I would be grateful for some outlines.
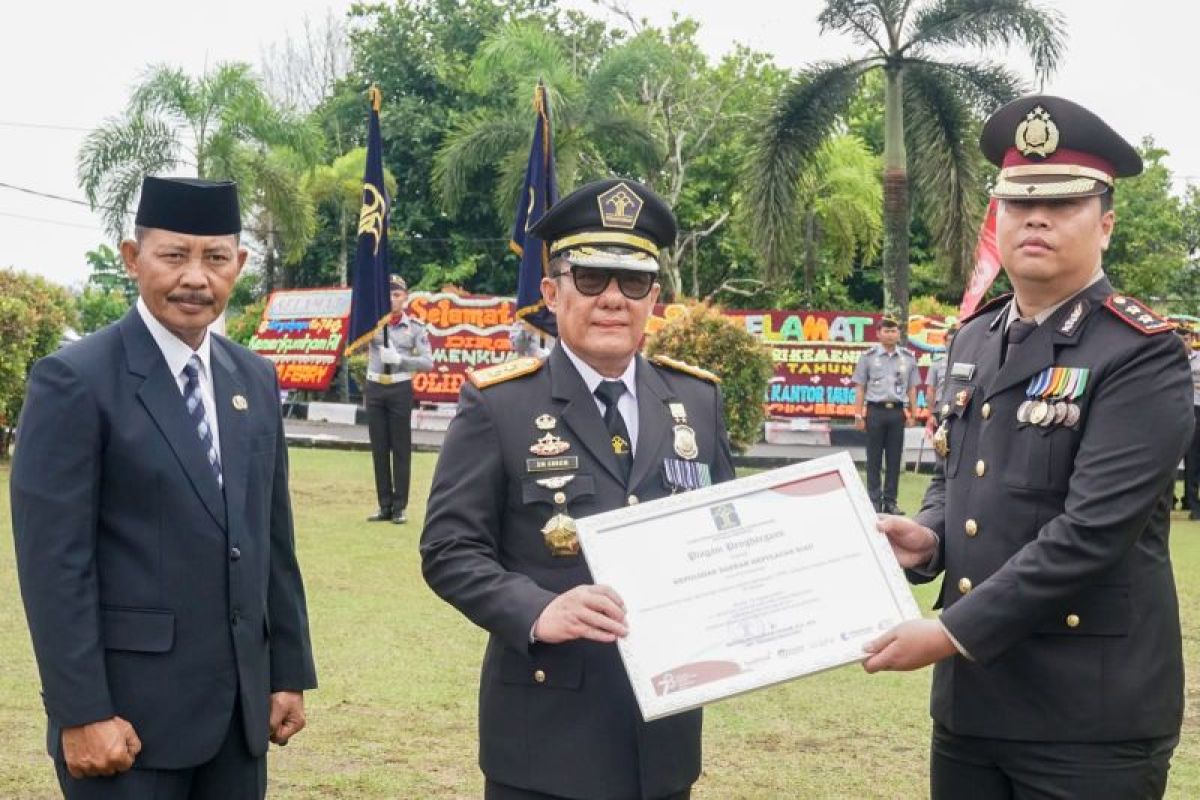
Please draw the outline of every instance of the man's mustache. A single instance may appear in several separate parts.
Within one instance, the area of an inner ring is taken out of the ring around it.
[[[214,298],[203,293],[187,292],[170,293],[167,298],[170,302],[177,302],[198,305],[213,305],[215,302]]]

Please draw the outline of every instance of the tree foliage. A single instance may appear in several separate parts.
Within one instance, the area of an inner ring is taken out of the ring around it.
[[[8,269],[0,270],[0,458],[7,457],[12,430],[17,422],[24,398],[26,378],[33,362],[57,349],[67,328],[75,323],[75,313],[72,301],[66,290],[40,277]]]
[[[721,378],[725,418],[731,445],[740,453],[760,440],[765,416],[764,402],[773,369],[770,357],[764,345],[734,321],[722,315],[716,308],[703,304],[692,303],[687,306],[687,313],[677,316],[651,338],[646,345],[646,355],[663,354],[710,370]]]
[[[1104,260],[1106,271],[1116,288],[1151,302],[1161,302],[1169,299],[1175,276],[1186,273],[1189,263],[1189,252],[1184,230],[1184,207],[1180,199],[1172,194],[1172,176],[1164,161],[1169,152],[1156,145],[1152,138],[1146,138],[1139,149],[1145,166],[1142,175],[1121,180],[1115,192],[1116,225]]]
[[[788,271],[795,264],[797,229],[803,217],[798,201],[800,176],[828,138],[845,130],[855,96],[871,72],[883,73],[884,235],[882,269],[886,308],[906,316],[908,303],[910,189],[938,251],[954,272],[966,272],[984,197],[974,148],[978,119],[1018,94],[1021,82],[1005,68],[987,61],[962,61],[952,49],[971,46],[982,50],[1023,45],[1041,77],[1051,73],[1062,55],[1064,30],[1061,16],[1028,0],[929,0],[925,3],[865,2],[858,0],[827,0],[818,20],[823,30],[850,35],[863,50],[856,58],[810,66],[785,88],[763,120],[747,176],[751,215],[760,222],[754,237],[770,272]]]

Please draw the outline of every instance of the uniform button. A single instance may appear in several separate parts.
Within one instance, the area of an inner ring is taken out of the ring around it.
[[[984,403],[981,410],[982,415],[984,419],[990,418],[991,414],[991,408],[990,403]]]
[[[977,535],[978,531],[978,523],[973,519],[968,519],[965,524],[965,532],[968,537],[973,537]]]
[[[958,588],[961,594],[965,595],[972,590],[972,583],[969,578],[963,577],[958,581]]]
[[[629,506],[635,505],[640,502],[639,498],[635,495],[629,495],[627,502]]]
[[[948,414],[950,410],[950,406],[948,403],[943,405],[941,408],[941,413],[944,415]]]
[[[544,683],[546,679],[546,674],[543,670],[539,669],[534,672],[533,676],[536,683]]]
[[[986,471],[986,466],[985,461],[981,459],[976,462],[975,468],[975,472],[978,477],[983,477]]]
[[[559,491],[554,494],[553,499],[555,504],[561,505],[566,503],[566,496],[564,492]]]
[[[1079,616],[1075,614],[1068,614],[1065,621],[1067,626],[1070,628],[1074,628],[1078,627],[1081,621]]]
[[[230,621],[232,626],[237,626],[239,622],[240,618],[239,612],[236,610],[234,610],[231,615]]]
[[[235,545],[231,548],[230,553],[230,560],[235,561],[239,560],[241,556],[241,552],[239,547]]]

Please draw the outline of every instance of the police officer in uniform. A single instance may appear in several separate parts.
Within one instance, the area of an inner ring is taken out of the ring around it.
[[[870,498],[877,511],[894,514],[902,513],[897,505],[898,484],[902,461],[905,428],[913,423],[920,377],[915,357],[907,350],[898,346],[900,336],[899,323],[892,318],[882,317],[878,327],[879,343],[867,350],[859,359],[852,378],[856,389],[855,428],[867,431],[867,487]],[[881,483],[881,470],[886,456],[886,477]]]
[[[701,711],[643,723],[614,642],[627,631],[618,587],[594,586],[575,535],[573,519],[733,478],[734,472],[723,420],[719,381],[709,372],[665,358],[646,359],[637,353],[645,323],[658,297],[658,252],[675,241],[676,223],[668,206],[647,188],[629,180],[604,180],[583,186],[551,208],[533,231],[548,244],[551,261],[541,287],[547,305],[556,315],[560,340],[546,359],[524,358],[474,372],[464,387],[435,472],[421,544],[424,575],[432,589],[490,634],[481,675],[479,716],[480,758],[488,800],[638,800],[687,798],[700,772]]]
[[[1193,521],[1200,520],[1200,350],[1195,349],[1200,337],[1200,331],[1186,326],[1179,328],[1188,349],[1189,361],[1193,385],[1193,413],[1196,424],[1196,430],[1185,458],[1184,508],[1189,511],[1189,519]]]
[[[944,350],[933,359],[928,370],[926,382],[926,393],[927,407],[932,418],[938,419],[940,415],[939,408],[942,403],[941,388],[944,382],[949,351],[952,345],[954,336],[957,331],[957,322],[947,328]]]
[[[406,313],[408,285],[400,275],[391,275],[390,282],[391,319],[375,333],[369,344],[367,381],[364,393],[379,509],[367,521],[390,521],[400,525],[407,521],[406,510],[409,494],[411,458],[411,415],[413,404],[412,374],[433,369],[432,352],[427,331],[423,324]]]
[[[1114,180],[1141,172],[1138,152],[1091,112],[1068,100],[1042,95],[1022,98],[999,109],[982,129],[982,152],[1001,169],[992,194],[999,200],[997,235],[1002,262],[1016,293],[991,302],[963,323],[952,347],[944,403],[950,405],[935,440],[945,457],[914,520],[886,517],[878,524],[916,583],[942,575],[939,618],[903,623],[868,646],[867,671],[916,669],[936,661],[930,707],[934,721],[931,768],[933,798],[1077,798],[1127,800],[1162,797],[1183,714],[1183,672],[1179,615],[1168,544],[1174,472],[1192,432],[1192,390],[1184,347],[1169,325],[1137,301],[1113,290],[1100,265],[1115,222],[1111,204]]]

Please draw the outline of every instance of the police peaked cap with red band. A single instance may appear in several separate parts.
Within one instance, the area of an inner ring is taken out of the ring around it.
[[[1001,170],[991,195],[1003,199],[1031,199],[1081,197],[1101,194],[1113,187],[1116,178],[1136,176],[1142,172],[1143,162],[1136,149],[1091,111],[1069,100],[1049,95],[1030,95],[1008,103],[993,114],[983,126],[980,143],[984,156]]]

